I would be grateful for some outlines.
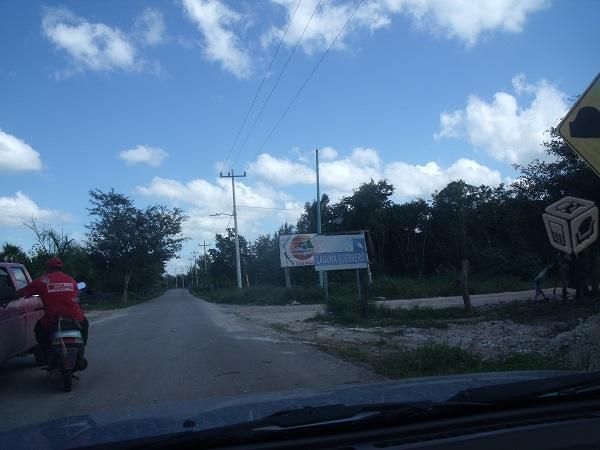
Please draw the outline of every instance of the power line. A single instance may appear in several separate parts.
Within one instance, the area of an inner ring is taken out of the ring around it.
[[[273,63],[275,60],[278,53],[287,34],[291,24],[302,1],[303,0],[299,0],[297,5],[289,21],[278,45],[266,70],[263,78],[258,88],[247,112],[240,127],[239,128],[225,160],[225,167],[236,145],[240,135],[254,106],[257,99],[265,81],[268,76]]]
[[[299,45],[308,27],[321,4],[322,0],[319,0],[296,43],[289,55],[274,84],[252,125],[245,138],[233,162],[235,164],[249,139],[250,136],[262,114],[271,97],[278,85],[291,59]]]
[[[288,105],[257,151],[252,158],[253,160],[260,153],[283,119],[287,114],[310,80],[320,65],[337,41],[364,1],[365,0],[360,0],[357,5],[340,30],[329,46],[322,55],[317,63]]]

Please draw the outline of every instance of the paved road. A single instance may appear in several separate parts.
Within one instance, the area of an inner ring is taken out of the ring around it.
[[[39,368],[33,367],[33,357],[17,358],[0,367],[0,430],[55,418],[123,407],[201,399],[211,397],[375,381],[377,376],[305,345],[279,342],[269,337],[270,333],[220,307],[192,297],[186,290],[173,289],[157,299],[92,320],[87,353],[90,364],[70,393],[61,392],[60,387],[49,382]]]

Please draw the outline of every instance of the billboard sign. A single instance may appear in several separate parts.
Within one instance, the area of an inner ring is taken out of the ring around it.
[[[322,235],[317,236],[313,239],[315,250],[314,263],[316,271],[355,269],[368,268],[368,254],[364,234],[337,235],[326,236]]]
[[[280,235],[280,262],[282,268],[288,267],[309,266],[314,266],[314,247],[313,240],[316,234],[296,234],[294,235]]]

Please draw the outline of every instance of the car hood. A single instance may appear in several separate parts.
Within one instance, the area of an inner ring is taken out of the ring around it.
[[[127,440],[165,435],[181,432],[205,430],[259,419],[279,411],[338,404],[352,405],[397,402],[431,401],[436,402],[444,401],[465,389],[564,375],[565,371],[522,371],[518,372],[501,372],[418,378],[313,390],[309,389],[299,389],[292,391],[252,395],[140,407],[63,418],[18,428],[0,434],[0,448],[20,449],[31,448],[43,449],[66,448],[119,442]]]

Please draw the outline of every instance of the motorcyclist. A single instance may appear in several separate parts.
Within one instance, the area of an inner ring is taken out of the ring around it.
[[[42,348],[48,348],[50,342],[51,328],[57,321],[59,317],[72,319],[78,322],[80,326],[84,343],[87,344],[89,323],[79,305],[77,282],[71,277],[63,272],[63,263],[61,259],[54,257],[47,260],[47,272],[16,292],[17,297],[28,297],[34,295],[39,295],[44,305],[45,315],[35,324],[35,336],[38,343]]]

